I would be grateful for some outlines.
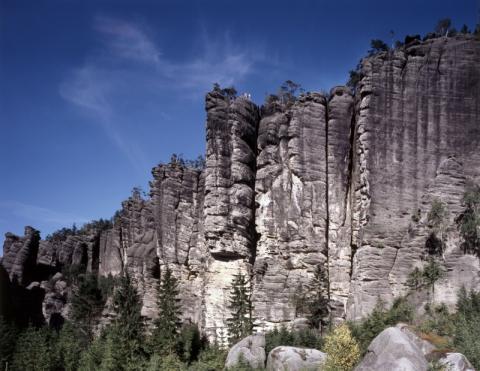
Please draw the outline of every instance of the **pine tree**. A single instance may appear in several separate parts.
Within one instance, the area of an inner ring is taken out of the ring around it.
[[[232,283],[228,308],[232,315],[227,319],[227,323],[229,335],[229,341],[231,345],[240,339],[251,334],[254,326],[252,316],[253,308],[250,296],[250,289],[245,276],[240,272],[234,276]]]
[[[166,354],[171,353],[174,349],[176,345],[176,336],[181,325],[180,316],[178,281],[173,275],[171,270],[167,265],[163,278],[161,277],[158,288],[158,295],[157,302],[159,310],[159,315],[154,324],[154,330],[152,336],[152,344],[155,352]]]
[[[310,313],[309,317],[309,321],[312,327],[317,328],[328,323],[329,307],[329,303],[327,294],[328,288],[328,279],[324,271],[321,266],[317,266],[314,275],[311,286],[312,290],[312,295],[309,301]]]

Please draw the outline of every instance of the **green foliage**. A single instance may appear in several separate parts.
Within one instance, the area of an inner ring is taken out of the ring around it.
[[[222,349],[216,344],[212,344],[207,347],[201,352],[199,356],[198,361],[194,362],[189,368],[189,370],[194,371],[213,371],[222,370],[225,364],[227,354],[226,350]]]
[[[297,97],[297,92],[303,92],[301,85],[290,80],[286,80],[280,87],[277,94],[279,101],[284,105],[288,107],[290,106],[296,101]]]
[[[66,322],[59,332],[56,344],[56,352],[58,361],[65,371],[73,371],[78,369],[80,362],[81,352],[79,351],[86,348],[88,343],[85,338],[73,324]]]
[[[321,336],[317,330],[311,329],[305,329],[294,331],[289,331],[286,327],[282,326],[280,329],[276,328],[274,330],[268,331],[265,335],[266,345],[265,350],[267,354],[273,349],[278,346],[293,346],[311,348],[320,349],[322,342]]]
[[[231,287],[228,308],[230,311],[230,316],[227,320],[227,324],[229,336],[229,343],[232,345],[239,340],[251,334],[254,326],[252,317],[253,307],[251,300],[249,283],[247,281],[245,276],[240,272],[234,276]]]
[[[432,287],[432,291],[434,291],[434,286],[437,281],[444,276],[445,272],[441,266],[434,258],[430,258],[428,261],[427,265],[424,267],[423,272],[423,276],[425,284],[429,287]]]
[[[17,340],[15,350],[13,357],[12,368],[14,370],[42,371],[55,369],[56,364],[55,353],[55,342],[54,333],[46,327],[39,328],[39,329],[29,326],[27,329],[21,332]]]
[[[156,354],[152,356],[150,360],[146,369],[148,371],[174,371],[172,370],[179,371],[187,371],[187,365],[181,361],[179,357],[176,354],[172,353],[171,354],[167,354],[163,356]]]
[[[324,326],[328,324],[329,309],[328,290],[328,279],[324,270],[321,266],[317,266],[314,273],[314,277],[311,283],[311,296],[308,301],[309,307],[309,314],[308,318],[311,326],[318,329],[320,326]]]
[[[417,267],[413,268],[415,269],[409,274],[406,284],[412,289],[417,290],[424,286],[424,283],[423,270]]]
[[[463,288],[459,293],[457,301],[457,312],[455,318],[454,344],[457,350],[466,356],[468,359],[476,369],[480,369],[480,319],[479,315],[480,311],[480,292],[470,291],[470,294]]]
[[[106,299],[99,287],[97,278],[98,277],[88,272],[87,274],[79,276],[78,283],[78,287],[73,291],[73,295],[71,303],[71,317],[74,322],[86,336],[91,337],[93,327],[98,317],[103,310]]]
[[[232,86],[222,89],[218,83],[214,83],[213,87],[213,91],[215,91],[219,93],[225,97],[231,100],[237,97],[237,93],[236,89]]]
[[[368,53],[370,57],[376,54],[381,52],[385,52],[389,50],[389,48],[387,44],[381,40],[379,39],[373,39],[372,41],[371,39],[371,44],[370,46],[371,48]]]
[[[464,212],[457,217],[456,221],[463,239],[462,247],[465,253],[473,253],[480,257],[480,186],[476,185],[470,185],[467,189],[463,197],[462,202],[465,206]]]
[[[89,345],[82,353],[79,362],[79,371],[95,371],[100,369],[101,364],[104,357],[106,340],[105,332],[100,335],[92,341]]]
[[[182,327],[177,337],[176,351],[182,361],[190,364],[197,359],[200,352],[205,346],[206,340],[201,338],[200,333],[197,325],[191,324],[187,324]]]
[[[445,204],[441,201],[437,199],[434,199],[431,204],[431,207],[429,212],[427,215],[427,219],[429,223],[434,229],[438,229],[444,223],[446,218],[447,218],[448,212]]]
[[[180,308],[178,294],[178,281],[173,275],[171,269],[167,266],[164,274],[159,281],[157,302],[159,310],[159,315],[154,324],[154,328],[152,336],[152,344],[155,351],[162,354],[168,354],[174,352],[176,345],[176,335],[181,325],[180,316]]]
[[[444,276],[445,272],[441,265],[437,261],[434,257],[429,257],[427,265],[425,265],[423,269],[417,267],[409,274],[406,284],[412,289],[417,290],[424,287],[431,287],[433,293],[435,283]]]
[[[360,322],[354,323],[350,323],[349,325],[353,335],[359,344],[362,354],[366,352],[368,346],[375,337],[382,331],[389,326],[393,326],[400,322],[410,323],[413,318],[413,309],[407,302],[406,298],[401,297],[394,300],[393,306],[389,309],[385,309],[383,302],[378,301],[373,311],[365,319]]]
[[[8,363],[11,363],[11,359],[15,348],[16,339],[17,335],[17,330],[14,324],[5,320],[4,318],[0,316],[0,367],[2,370],[7,368],[4,366]]]
[[[144,326],[143,319],[141,315],[141,304],[140,299],[131,279],[127,271],[121,278],[119,284],[114,293],[114,305],[117,316],[107,335],[106,351],[107,357],[113,367],[125,367],[128,369],[135,369],[136,365],[140,363],[144,355]]]
[[[444,337],[449,337],[453,335],[455,327],[453,315],[449,311],[445,304],[433,305],[426,304],[426,317],[418,328],[425,333],[438,335]]]

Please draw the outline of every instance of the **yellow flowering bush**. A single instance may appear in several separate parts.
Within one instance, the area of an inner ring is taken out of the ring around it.
[[[360,358],[360,349],[358,344],[351,334],[350,330],[346,324],[341,324],[333,330],[330,334],[326,336],[324,348],[324,352],[327,353],[327,358],[324,370],[333,371],[351,371]]]

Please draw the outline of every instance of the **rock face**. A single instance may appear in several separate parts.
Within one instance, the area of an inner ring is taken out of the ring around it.
[[[421,349],[404,333],[399,329],[394,327],[390,327],[381,332],[372,342],[368,348],[367,353],[361,362],[355,369],[355,371],[378,371],[382,370],[399,371],[424,371],[428,369],[428,364]]]
[[[447,353],[446,356],[439,361],[440,364],[445,366],[446,371],[475,371],[474,367],[470,363],[464,355],[460,353]]]
[[[21,285],[25,285],[32,281],[35,270],[39,243],[40,238],[39,231],[27,226],[25,229],[24,237],[19,237],[9,233],[5,234],[5,239],[3,247],[3,258],[1,262],[8,274],[10,280]]]
[[[246,337],[237,343],[229,350],[225,365],[226,368],[237,366],[241,359],[254,369],[259,369],[264,368],[266,359],[265,350],[265,338],[264,334],[256,334]]]
[[[326,360],[326,354],[315,349],[301,348],[286,346],[280,346],[273,349],[268,356],[266,368],[267,371],[288,371],[321,370]]]
[[[230,287],[233,275],[241,273],[249,277],[257,329],[270,329],[279,324],[290,324],[309,315],[299,303],[311,294],[313,273],[319,268],[325,276],[324,291],[334,320],[358,319],[370,312],[379,298],[389,303],[407,291],[407,277],[414,267],[421,267],[434,255],[447,274],[436,284],[432,300],[453,306],[458,289],[463,285],[468,289],[480,287],[480,265],[478,257],[464,251],[456,220],[463,211],[462,196],[470,184],[480,184],[480,41],[471,35],[459,35],[454,37],[432,39],[366,58],[361,63],[361,79],[354,92],[345,87],[334,87],[329,94],[304,93],[293,102],[277,101],[258,107],[245,96],[234,97],[217,88],[206,96],[206,167],[201,169],[193,168],[176,158],[153,169],[149,198],[135,191],[110,222],[92,223],[78,231],[69,231],[41,242],[37,231],[27,226],[24,238],[6,234],[2,263],[9,280],[25,288],[33,282],[42,282],[61,270],[74,267],[103,276],[116,275],[127,269],[134,278],[143,301],[142,313],[150,320],[157,316],[156,287],[160,276],[168,265],[179,280],[183,319],[197,323],[211,339],[224,340]],[[68,290],[47,290],[39,285],[35,291],[42,291],[54,312],[43,309],[44,318],[56,313],[67,316]],[[443,202],[447,211],[441,227],[433,226],[427,218],[433,202]],[[432,237],[443,239],[442,251],[430,252]]]

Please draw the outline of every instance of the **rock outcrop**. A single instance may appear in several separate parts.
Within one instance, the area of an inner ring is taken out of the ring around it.
[[[321,370],[326,360],[326,354],[320,351],[315,349],[291,347],[292,346],[280,346],[273,349],[268,355],[266,369],[268,371],[286,371]]]
[[[251,335],[241,340],[231,347],[228,353],[225,364],[225,368],[231,368],[237,366],[242,362],[247,364],[254,369],[260,369],[264,368],[266,359],[265,348],[265,334],[254,334],[256,335]]]
[[[309,314],[297,303],[311,295],[313,273],[319,268],[325,275],[324,290],[332,317],[337,321],[360,318],[370,312],[379,298],[388,303],[407,292],[407,277],[414,267],[423,267],[429,257],[435,257],[447,273],[435,286],[432,300],[452,306],[461,285],[468,289],[480,287],[480,263],[478,257],[461,248],[462,240],[456,221],[463,211],[462,198],[470,184],[480,184],[480,41],[471,35],[460,35],[453,37],[432,39],[364,58],[359,73],[363,76],[353,93],[348,87],[334,87],[329,94],[304,93],[293,102],[275,101],[258,108],[247,96],[234,97],[217,88],[206,95],[206,165],[204,169],[192,168],[176,158],[153,169],[149,198],[135,191],[109,223],[97,223],[40,242],[37,231],[27,226],[24,238],[6,234],[2,264],[10,281],[25,288],[35,281],[50,305],[43,305],[44,318],[53,314],[68,315],[62,303],[68,303],[68,290],[47,290],[39,284],[65,268],[76,267],[102,276],[117,275],[127,269],[134,278],[143,301],[142,313],[151,320],[157,315],[156,288],[160,275],[168,265],[180,282],[182,318],[197,323],[209,337],[224,341],[230,287],[234,274],[243,273],[250,280],[257,329],[270,329],[280,324],[291,324]],[[441,227],[442,250],[432,253],[429,245],[438,232],[427,218],[433,202],[440,202],[448,209]],[[427,297],[419,296],[419,309]]]

